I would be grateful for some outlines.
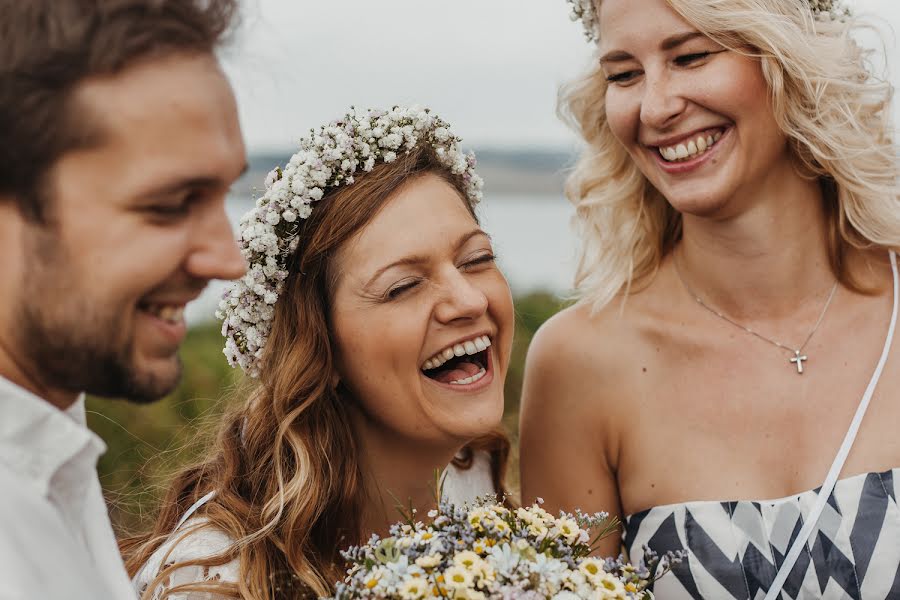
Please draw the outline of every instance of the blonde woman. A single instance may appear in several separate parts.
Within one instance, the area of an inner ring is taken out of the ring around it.
[[[582,242],[577,279],[580,301],[544,325],[529,351],[521,419],[522,500],[540,495],[553,507],[609,510],[624,520],[623,547],[639,560],[644,544],[658,551],[686,549],[689,558],[656,586],[657,597],[669,600],[747,598],[900,598],[900,516],[893,479],[900,474],[900,402],[900,353],[891,349],[897,312],[897,268],[893,251],[900,246],[899,163],[888,120],[891,87],[868,70],[866,53],[853,41],[854,18],[832,2],[800,0],[572,0],[597,48],[596,66],[564,94],[562,107],[588,145],[569,182],[568,193],[576,207]],[[608,540],[606,554],[619,554],[619,540]]]
[[[307,136],[288,165],[271,173],[265,194],[241,225],[241,240],[251,268],[221,304],[228,358],[258,380],[254,393],[224,421],[218,441],[207,460],[176,477],[150,533],[125,542],[126,561],[141,599],[231,598],[260,599],[328,596],[344,572],[339,552],[400,520],[396,502],[409,503],[424,515],[434,504],[434,471],[447,467],[443,490],[448,499],[458,503],[501,489],[508,443],[497,431],[503,411],[503,384],[510,353],[514,317],[509,287],[495,264],[489,236],[478,226],[474,204],[482,197],[473,157],[462,154],[446,124],[430,112],[413,107],[388,111],[355,111]]]

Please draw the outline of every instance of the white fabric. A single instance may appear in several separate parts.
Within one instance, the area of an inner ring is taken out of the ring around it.
[[[67,600],[134,599],[134,592],[129,583],[110,523],[96,471],[96,461],[106,449],[105,444],[86,427],[83,395],[68,410],[63,411],[0,376],[0,600],[63,599]]]
[[[797,538],[785,558],[764,600],[775,600],[781,593],[782,588],[796,561],[806,548],[811,534],[818,522],[826,503],[830,497],[854,442],[888,357],[894,335],[898,311],[898,272],[895,252],[891,251],[890,258],[893,280],[893,306],[891,320],[881,356],[844,439],[823,484],[812,509]]]
[[[191,518],[194,512],[213,497],[214,493],[210,492],[193,504],[181,519],[176,529],[166,542],[158,548],[136,574],[132,582],[137,593],[143,597],[149,585],[160,571],[164,560],[166,565],[171,565],[179,562],[207,558],[226,551],[232,542],[229,536],[220,530],[210,527],[201,527],[191,532],[191,528],[204,524],[204,518]],[[489,457],[485,452],[475,453],[471,468],[464,470],[457,469],[451,465],[444,472],[442,490],[444,499],[458,505],[474,502],[477,497],[494,492]],[[206,568],[197,566],[181,567],[161,585],[154,589],[148,597],[152,600],[160,598],[165,591],[179,585],[187,583],[213,581],[236,582],[239,575],[239,560],[234,560],[224,565]],[[172,600],[215,600],[215,594],[197,592],[168,596]]]

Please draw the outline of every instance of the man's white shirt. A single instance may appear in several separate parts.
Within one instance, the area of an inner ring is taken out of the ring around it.
[[[0,600],[64,600],[135,599],[135,593],[126,574],[109,519],[96,471],[97,459],[107,450],[103,441],[86,427],[83,395],[65,412],[0,376]]]

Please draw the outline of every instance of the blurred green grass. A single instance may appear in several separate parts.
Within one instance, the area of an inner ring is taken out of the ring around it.
[[[241,379],[240,371],[228,366],[222,353],[222,339],[218,322],[191,328],[181,350],[184,372],[180,385],[173,393],[158,402],[140,406],[121,401],[89,397],[87,401],[89,427],[104,439],[109,449],[99,461],[98,469],[114,525],[119,532],[134,531],[148,524],[173,472],[203,455],[213,441],[219,419],[229,403],[243,401],[236,391]],[[564,301],[550,293],[536,292],[515,298],[516,324],[511,360],[505,387],[505,410],[504,423],[516,448],[517,426],[526,352],[533,335],[541,324],[565,305]],[[517,454],[514,449],[508,473],[510,489],[518,489]]]

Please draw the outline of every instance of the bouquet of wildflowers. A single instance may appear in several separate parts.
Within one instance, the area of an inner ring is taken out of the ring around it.
[[[428,523],[416,520],[414,510],[404,513],[405,521],[392,526],[389,537],[382,539],[375,535],[364,545],[351,548],[342,554],[349,564],[346,579],[337,585],[334,600],[370,599],[375,600],[561,600],[652,599],[648,586],[683,557],[674,553],[661,558],[649,551],[644,565],[635,567],[619,559],[600,559],[589,556],[599,540],[617,530],[618,523],[609,521],[605,512],[592,515],[562,513],[556,518],[538,504],[510,510],[492,498],[486,498],[469,507],[456,507],[445,503],[428,514]],[[592,528],[599,532],[592,540],[588,531]]]

